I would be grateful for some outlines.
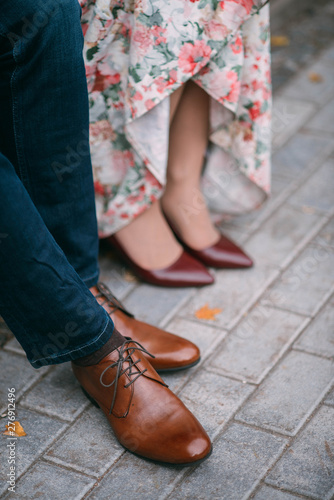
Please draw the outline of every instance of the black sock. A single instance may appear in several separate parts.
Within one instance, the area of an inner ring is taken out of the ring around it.
[[[115,328],[110,338],[101,348],[94,352],[89,355],[79,358],[73,361],[73,363],[79,366],[89,366],[97,364],[106,356],[111,352],[122,345],[126,340]]]

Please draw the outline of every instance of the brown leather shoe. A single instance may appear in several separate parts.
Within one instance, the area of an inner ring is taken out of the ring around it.
[[[129,339],[120,347],[112,352],[96,365],[84,367],[78,366],[72,363],[73,372],[87,395],[92,402],[103,410],[117,438],[124,448],[140,456],[158,462],[183,465],[193,465],[202,461],[209,456],[212,447],[209,437],[198,421],[177,397],[170,390],[150,364],[148,360],[143,357],[143,352],[148,355],[140,344]]]
[[[185,369],[196,365],[200,360],[200,352],[197,346],[191,342],[183,338],[165,331],[141,321],[136,320],[132,314],[128,312],[118,299],[114,296],[107,286],[100,282],[94,287],[90,289],[93,294],[98,301],[106,310],[112,319],[117,330],[125,337],[129,337],[143,345],[154,357],[150,361],[155,370],[159,371],[173,371]]]

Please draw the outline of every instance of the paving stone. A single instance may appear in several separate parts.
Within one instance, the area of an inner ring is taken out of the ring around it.
[[[47,463],[39,462],[17,483],[15,494],[22,500],[29,500],[33,499],[44,500],[64,500],[65,498],[73,500],[78,500],[86,494],[94,484],[94,480],[88,478],[71,471],[65,470]],[[11,498],[12,493],[8,493],[4,498]]]
[[[254,383],[259,383],[278,360],[293,341],[299,333],[305,321],[305,319],[292,313],[276,310],[272,308],[257,305],[227,338],[221,348],[221,352],[214,356],[211,363],[220,373],[238,378]]]
[[[120,457],[124,450],[115,438],[106,418],[101,410],[91,406],[82,416],[77,419],[75,423],[62,438],[55,443],[45,456],[45,458],[55,463],[67,466],[84,473],[99,477]]]
[[[78,383],[74,377],[69,363],[65,363],[57,366],[31,390],[25,395],[21,402],[22,406],[38,410],[51,416],[57,416],[65,420],[72,421],[90,404],[87,399],[83,394]]]
[[[307,122],[307,121],[314,112],[316,106],[312,103],[280,96],[274,96],[273,105],[273,116],[271,129],[273,138],[272,145],[274,152],[278,149],[295,133],[300,129],[303,124]]]
[[[311,323],[296,343],[296,346],[301,349],[313,353],[330,357],[334,357],[334,298],[332,298],[326,306]]]
[[[334,88],[333,84],[334,78],[334,65],[329,62],[325,59],[321,59],[313,65],[308,67],[303,71],[302,71],[284,88],[283,95],[293,99],[302,99],[320,104],[326,103],[334,94]],[[313,82],[310,78],[311,73],[317,73],[322,79],[322,81]]]
[[[300,496],[296,497],[296,496],[289,493],[274,489],[268,486],[264,485],[260,489],[253,498],[253,500],[296,500],[300,499]]]
[[[15,388],[16,398],[20,397],[21,394],[36,381],[47,371],[47,368],[42,368],[38,370],[34,369],[26,359],[13,353],[5,352],[0,352],[0,364],[1,368],[0,375],[0,411],[7,407],[7,387]]]
[[[271,194],[267,201],[258,209],[253,211],[233,218],[229,221],[225,221],[219,225],[219,227],[223,234],[232,238],[237,243],[241,245],[247,240],[254,230],[258,228],[260,224],[270,216],[284,200],[293,186],[289,177],[276,175],[272,177]]]
[[[172,467],[166,467],[145,461],[128,453],[126,453],[119,461],[115,467],[101,481],[99,485],[87,498],[90,500],[122,500],[125,498],[131,498],[135,496],[136,500],[157,500],[163,492],[180,474],[180,470]]]
[[[261,431],[236,424],[232,424],[218,441],[214,445],[212,456],[191,474],[185,478],[182,482],[171,494],[168,498],[174,500],[207,500],[238,500],[248,498],[262,477],[281,452],[286,442],[285,438],[280,438]]]
[[[268,303],[272,305],[310,316],[314,314],[325,297],[330,293],[333,286],[334,250],[323,247],[309,245],[286,271],[282,275],[275,285],[270,288],[265,294],[263,304]]]
[[[128,294],[138,283],[135,277],[132,277],[132,275],[128,268],[121,263],[110,250],[104,248],[99,257],[100,275],[99,280],[106,284],[112,292],[119,300],[123,300],[124,296]]]
[[[292,351],[281,362],[272,374],[268,377],[236,416],[237,419],[249,424],[254,424],[258,426],[292,436],[296,433],[329,388],[334,376],[334,367],[332,361],[301,352]]]
[[[307,182],[303,185],[293,194],[289,200],[289,203],[299,206],[314,207],[320,210],[330,210],[334,208],[334,159],[329,159],[309,178]]]
[[[323,158],[334,147],[333,140],[328,137],[321,137],[318,135],[313,135],[310,133],[298,133],[291,138],[288,143],[275,154],[273,158],[273,174],[284,175],[288,176],[290,178],[296,178],[304,174],[305,170],[306,170],[319,162],[319,158]]]
[[[333,498],[334,490],[334,430],[333,426],[334,416],[334,408],[322,407],[296,439],[292,446],[284,454],[271,472],[266,480],[267,483],[298,493],[308,495],[314,499],[325,500],[329,500]]]
[[[217,343],[221,341],[225,336],[227,332],[220,328],[198,322],[176,317],[165,327],[170,332],[179,335],[195,343],[199,348],[201,352],[201,357],[202,359],[211,351],[216,347]]]
[[[307,129],[321,131],[332,134],[334,131],[334,123],[333,119],[334,111],[334,99],[325,105],[307,124]]]
[[[326,50],[325,51],[322,56],[323,60],[326,60],[330,62],[334,62],[334,45],[333,45]]]
[[[16,459],[17,473],[16,478],[22,475],[30,465],[59,435],[66,427],[67,425],[49,417],[18,407],[15,416],[22,426],[27,435],[23,437],[17,438],[16,445]],[[11,438],[2,434],[5,429],[5,422],[1,421],[0,445],[2,454]],[[8,464],[5,459],[0,465],[0,482],[7,480],[6,474],[8,473]],[[0,486],[0,496],[7,488],[6,483],[4,486]]]
[[[301,246],[302,242],[314,228],[322,222],[322,217],[313,213],[304,213],[286,205],[284,205],[272,215],[250,239],[244,247],[248,254],[252,256],[256,262],[259,262],[274,266],[278,266],[282,265],[288,256]]]
[[[233,221],[229,222],[218,223],[217,225],[220,231],[226,236],[233,240],[236,244],[241,245],[242,245],[249,236],[250,234],[242,227],[243,228],[238,227],[233,223],[238,221],[239,217],[236,217]]]
[[[124,300],[124,303],[129,310],[139,319],[154,325],[158,325],[166,316],[171,314],[175,310],[193,293],[193,289],[189,288],[167,288],[157,287],[150,285],[144,284],[137,288]]]
[[[225,330],[216,328],[205,324],[176,317],[166,326],[166,330],[179,335],[195,343],[199,347],[201,354],[201,361],[207,357],[211,351],[213,353],[217,346],[225,336],[227,332]],[[172,373],[162,373],[162,377],[172,391],[177,393],[187,380],[192,377],[198,366],[196,365],[195,367],[184,371]]]
[[[245,400],[253,391],[255,387],[235,381],[208,371],[202,370],[193,377],[181,391],[180,397],[187,407],[191,410],[201,423],[212,440],[218,434],[226,423],[233,415]]]
[[[231,328],[245,312],[249,309],[278,274],[278,271],[258,261],[253,268],[242,270],[222,270],[216,271],[216,283],[207,288],[200,289],[196,294],[178,314],[192,319],[196,319],[195,312],[207,304],[211,308],[219,308],[223,311],[217,315],[215,320],[197,320],[201,323],[212,324],[216,326],[224,328]]]
[[[0,315],[0,349],[4,347],[6,343],[8,343],[9,340],[12,339],[13,335],[5,323],[2,317]]]
[[[14,353],[26,356],[26,355],[22,347],[16,339],[15,336],[8,341],[4,347],[4,348],[5,351],[9,351]]]
[[[334,406],[334,387],[331,392],[328,395],[325,400],[325,402],[326,404]]]
[[[315,240],[315,242],[325,246],[327,245],[331,247],[334,247],[334,218],[332,218],[319,234],[318,236]]]

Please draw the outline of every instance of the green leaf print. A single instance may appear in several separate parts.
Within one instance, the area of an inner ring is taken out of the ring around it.
[[[160,75],[161,74],[161,70],[160,66],[154,65],[154,67],[153,65],[149,74],[151,76],[154,78]]]
[[[141,12],[138,16],[138,21],[142,24],[148,27],[151,27],[155,25],[160,25],[163,23],[163,19],[159,11],[157,10],[150,16],[147,15]]]
[[[214,11],[217,9],[219,1],[217,0],[200,0],[199,5],[198,3],[198,8],[200,9],[204,9],[208,4],[210,5],[213,11]]]
[[[137,72],[136,73],[136,69],[132,66],[130,66],[129,69],[129,75],[134,79],[135,83],[137,83],[141,81],[141,79]]]
[[[91,61],[96,53],[97,53],[99,49],[97,44],[96,46],[92,47],[91,48],[87,50],[86,55],[88,61]]]
[[[159,52],[164,55],[166,59],[166,63],[173,61],[175,58],[175,56],[171,51],[170,52],[166,43],[161,43],[155,47],[155,49],[158,53]]]
[[[238,76],[238,79],[240,79],[241,72],[242,70],[242,66],[240,65],[235,65],[237,66],[233,66],[232,69],[232,70],[236,72]]]

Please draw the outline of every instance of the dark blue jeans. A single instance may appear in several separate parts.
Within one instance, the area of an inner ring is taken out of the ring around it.
[[[80,8],[77,0],[0,0],[0,312],[24,349],[31,364],[35,367],[72,360],[92,353],[104,344],[112,334],[113,324],[106,312],[97,303],[88,289],[98,281],[98,243],[93,184],[88,135],[88,99],[82,51],[83,38],[80,23]]]

